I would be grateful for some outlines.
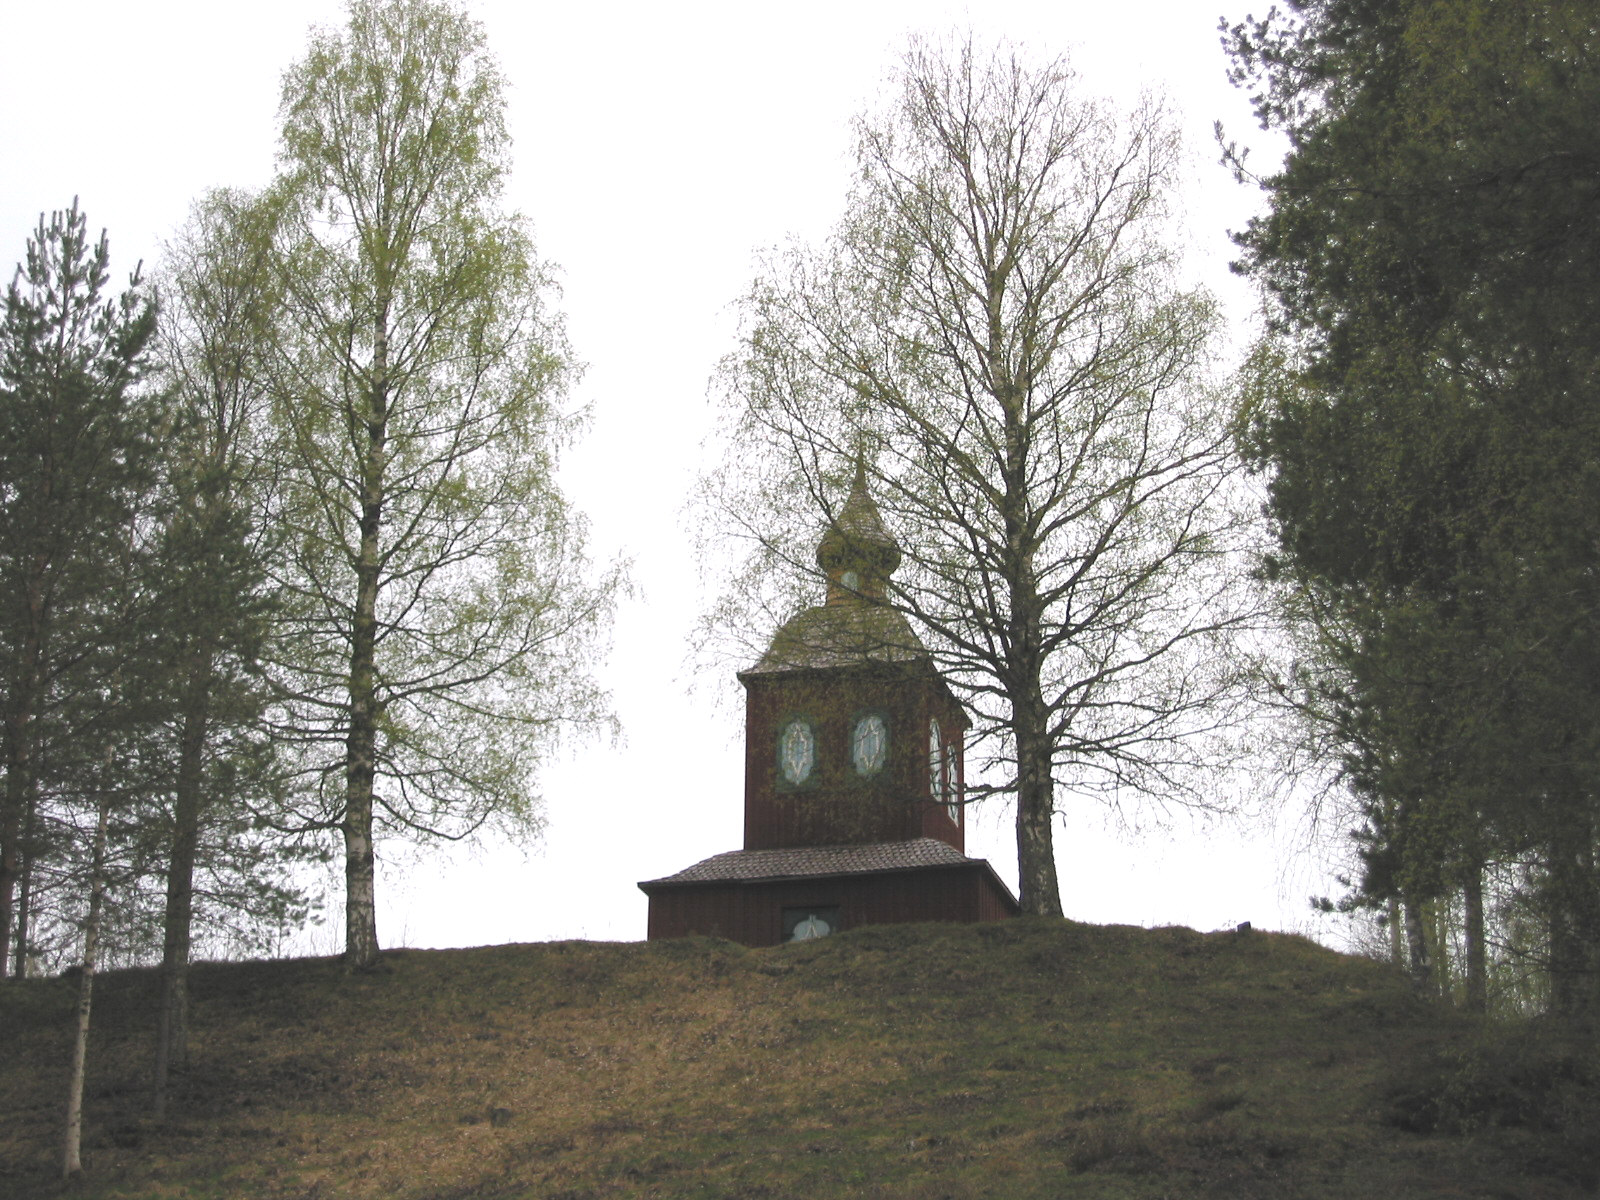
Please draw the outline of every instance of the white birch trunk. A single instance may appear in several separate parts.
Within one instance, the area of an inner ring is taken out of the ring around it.
[[[80,983],[76,1030],[66,1109],[63,1149],[63,1177],[69,1177],[81,1171],[82,1103],[93,988],[104,887],[104,866],[109,805],[109,796],[103,794],[98,805],[97,821],[91,864],[90,901],[85,930],[83,963]]]

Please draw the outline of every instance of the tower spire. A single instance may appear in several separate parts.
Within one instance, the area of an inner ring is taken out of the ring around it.
[[[865,435],[860,435],[857,442],[853,483],[845,503],[820,540],[815,559],[829,579],[827,605],[853,603],[884,598],[888,580],[902,559],[902,551],[885,526],[880,512],[868,489],[866,465]]]

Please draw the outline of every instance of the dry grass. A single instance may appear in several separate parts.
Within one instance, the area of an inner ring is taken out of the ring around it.
[[[106,976],[97,996],[84,1179],[63,1189],[51,1177],[73,989],[63,980],[0,987],[6,1058],[0,1061],[0,1196],[380,1198],[818,1197],[1115,1197],[1580,1196],[1596,1182],[1586,1137],[1597,1111],[1587,1065],[1557,1053],[1560,1103],[1536,1119],[1510,1120],[1491,1100],[1494,1055],[1466,1053],[1498,1036],[1420,1003],[1390,971],[1292,938],[1019,921],[990,926],[903,926],[861,930],[807,946],[756,951],[709,939],[647,944],[567,943],[389,954],[385,973],[347,977],[333,960],[208,965],[195,970],[192,1058],[170,1121],[159,1127],[144,1114],[153,975],[135,971]],[[1451,1106],[1462,1089],[1484,1103]]]

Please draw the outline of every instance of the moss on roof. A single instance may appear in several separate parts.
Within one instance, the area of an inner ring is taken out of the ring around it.
[[[902,614],[891,608],[866,602],[812,607],[802,611],[780,628],[766,653],[744,675],[878,663],[903,663],[929,659],[929,654]]]

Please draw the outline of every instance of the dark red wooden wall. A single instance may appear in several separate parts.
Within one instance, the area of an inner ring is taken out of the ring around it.
[[[747,676],[745,850],[833,844],[865,844],[932,836],[964,852],[963,813],[954,819],[929,795],[929,719],[937,717],[946,741],[958,755],[958,788],[963,785],[959,749],[968,722],[962,709],[930,667],[920,663],[910,668]],[[797,789],[780,787],[777,765],[778,728],[792,715],[806,715],[817,727],[817,761],[814,784]],[[868,709],[885,713],[889,729],[889,760],[879,775],[864,781],[855,772],[850,759],[850,738],[855,718]]]
[[[874,875],[746,883],[712,883],[663,888],[650,896],[648,934],[650,940],[699,934],[718,936],[756,947],[781,943],[783,909],[810,906],[839,907],[841,931],[863,925],[928,921],[966,922],[1000,920],[1015,915],[1016,909],[983,862]]]

